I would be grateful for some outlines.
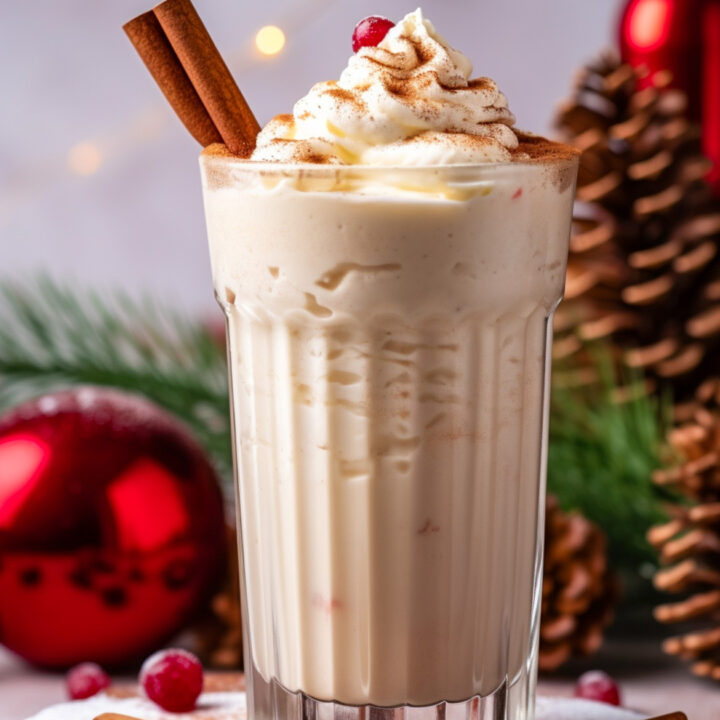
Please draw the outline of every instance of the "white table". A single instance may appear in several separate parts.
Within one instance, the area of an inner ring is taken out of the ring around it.
[[[657,649],[657,643],[613,643],[594,659],[575,666],[554,679],[544,678],[540,684],[540,694],[558,696],[571,696],[574,679],[580,671],[592,667],[600,667],[610,671],[620,684],[626,705],[644,712],[658,714],[680,709],[686,712],[690,720],[720,720],[720,684],[693,678],[682,665],[664,657]],[[23,720],[45,706],[66,700],[63,675],[40,672],[21,663],[0,648],[0,720]]]

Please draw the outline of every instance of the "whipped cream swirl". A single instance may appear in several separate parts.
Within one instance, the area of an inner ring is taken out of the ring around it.
[[[471,79],[472,65],[466,56],[449,46],[418,8],[392,28],[378,47],[362,47],[349,61],[339,80],[319,83],[295,105],[293,114],[276,116],[260,133],[252,159],[259,161],[384,165],[418,165],[509,161],[519,141],[512,128],[515,119],[508,107],[507,99],[490,77]]]

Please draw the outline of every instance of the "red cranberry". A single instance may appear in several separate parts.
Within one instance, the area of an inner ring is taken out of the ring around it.
[[[609,675],[601,671],[590,671],[583,674],[578,680],[576,684],[574,693],[575,697],[601,702],[617,706],[621,704],[619,688]]]
[[[144,663],[140,672],[139,681],[147,697],[165,710],[172,712],[189,712],[193,710],[203,687],[203,669],[198,657],[182,649],[169,649],[160,651],[150,656]]]
[[[111,680],[107,673],[96,663],[87,662],[75,666],[68,673],[66,677],[66,684],[69,697],[73,700],[84,699],[95,695],[107,687],[111,684]]]
[[[371,16],[362,20],[355,26],[352,37],[352,42],[353,52],[357,52],[361,47],[368,46],[377,46],[385,37],[387,33],[396,24],[387,18],[380,16]]]

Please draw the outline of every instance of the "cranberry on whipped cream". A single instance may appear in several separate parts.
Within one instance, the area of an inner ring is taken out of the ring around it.
[[[472,65],[468,58],[447,44],[418,8],[394,26],[377,46],[362,47],[349,61],[339,80],[318,83],[295,105],[293,115],[277,115],[259,134],[252,160],[296,163],[301,162],[349,165],[424,165],[510,161],[520,142],[512,127],[516,121],[508,106],[508,100],[492,79],[485,77],[471,79]]]

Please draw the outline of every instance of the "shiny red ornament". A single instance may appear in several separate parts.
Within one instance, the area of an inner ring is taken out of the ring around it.
[[[654,74],[668,70],[672,75],[671,87],[682,89],[688,96],[688,112],[691,120],[702,123],[703,149],[715,166],[708,177],[720,193],[720,0],[629,0],[622,15],[619,32],[622,57],[633,66],[648,69],[641,85],[651,84]]]
[[[65,667],[90,660],[110,667],[145,655],[182,629],[210,596],[223,569],[225,546],[224,504],[216,475],[200,447],[176,420],[144,399],[113,390],[86,387],[45,396],[18,407],[0,419],[0,643],[33,663],[54,667]]]

